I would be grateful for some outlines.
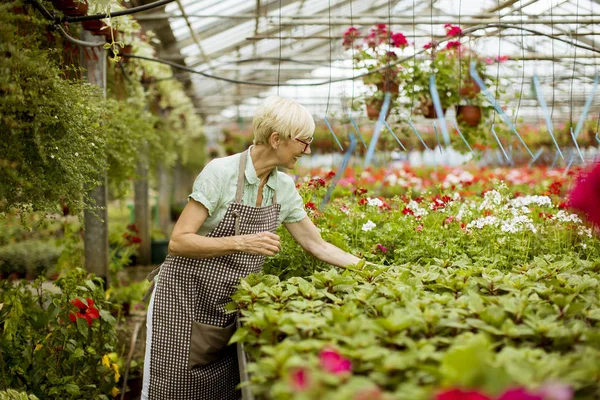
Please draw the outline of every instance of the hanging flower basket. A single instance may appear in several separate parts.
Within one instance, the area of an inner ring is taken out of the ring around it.
[[[460,97],[474,98],[481,90],[479,86],[477,84],[473,79],[469,79],[468,81],[464,82],[461,86],[459,90]]]
[[[378,90],[379,90],[385,93],[385,92],[389,92],[392,94],[398,94],[399,92],[399,84],[393,81],[384,81],[376,84]]]
[[[366,104],[367,115],[370,120],[377,120],[379,117],[381,110],[383,106],[383,100],[375,99],[369,100]],[[390,116],[389,115],[391,111],[391,107],[389,107],[387,111],[386,118]]]
[[[52,0],[52,3],[56,9],[62,11],[65,15],[70,16],[82,16],[87,14],[89,6],[87,0],[80,2],[76,0]]]
[[[86,20],[82,21],[82,28],[93,33],[94,34],[103,34],[103,33],[107,26],[102,20],[98,19],[99,20]]]
[[[428,119],[433,119],[438,118],[438,116],[434,106],[432,102],[427,104],[421,104],[421,111],[423,116]],[[442,108],[442,111],[445,116],[446,114],[446,108]]]
[[[481,122],[482,116],[481,107],[473,105],[458,105],[457,108],[457,118],[458,122],[463,123],[470,126],[477,126]]]

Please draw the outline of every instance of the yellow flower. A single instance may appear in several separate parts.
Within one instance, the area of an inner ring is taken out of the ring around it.
[[[113,363],[112,365],[113,369],[115,372],[115,377],[114,375],[115,382],[118,382],[120,378],[119,368],[118,365]]]
[[[43,345],[41,344],[37,344],[34,351],[37,351],[43,348]]]
[[[108,354],[105,354],[102,358],[102,365],[106,366],[109,370],[111,367],[111,366]]]
[[[112,289],[113,288],[109,288],[109,289],[105,291],[105,300],[109,301],[107,300],[109,300]]]
[[[120,393],[120,389],[116,387],[113,387],[111,393],[112,397],[118,397],[116,396]]]

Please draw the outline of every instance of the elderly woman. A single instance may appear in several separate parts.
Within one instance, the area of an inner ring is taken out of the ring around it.
[[[169,245],[169,255],[161,267],[149,307],[147,323],[148,328],[144,380],[142,399],[179,400],[193,399],[222,400],[238,398],[239,373],[235,346],[226,346],[235,329],[235,316],[224,310],[241,278],[261,270],[265,257],[276,255],[280,250],[280,237],[274,233],[282,222],[302,248],[320,260],[341,267],[359,262],[358,258],[343,251],[322,239],[318,230],[307,216],[303,202],[292,179],[284,173],[278,172],[277,167],[292,168],[300,157],[309,153],[315,126],[312,116],[304,107],[291,100],[274,96],[266,99],[257,111],[253,121],[254,145],[242,153],[211,161],[196,179],[190,199],[174,228]]]

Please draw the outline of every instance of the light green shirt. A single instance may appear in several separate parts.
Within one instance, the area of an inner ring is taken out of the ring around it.
[[[198,234],[205,236],[215,228],[223,218],[229,205],[235,201],[238,173],[241,153],[230,156],[216,159],[208,163],[196,179],[193,186],[193,191],[188,197],[203,204],[208,210],[209,216],[199,230]],[[279,223],[291,223],[300,221],[307,216],[302,198],[297,192],[294,182],[290,176],[275,169],[270,175],[263,189],[262,207],[272,205],[273,194],[277,193],[276,200],[281,206],[279,217]],[[256,207],[260,180],[257,175],[249,151],[245,171],[245,177],[242,204]]]

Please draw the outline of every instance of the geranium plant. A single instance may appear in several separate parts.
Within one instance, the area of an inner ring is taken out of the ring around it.
[[[353,51],[353,63],[355,69],[369,72],[363,78],[363,82],[368,85],[373,85],[375,91],[366,96],[365,103],[379,110],[383,101],[383,93],[389,92],[396,96],[402,89],[406,80],[406,71],[397,61],[402,50],[410,46],[404,34],[391,31],[386,24],[378,24],[370,29],[362,41],[357,40],[361,37],[360,31],[354,27],[350,27],[344,34],[343,45],[344,49]]]

